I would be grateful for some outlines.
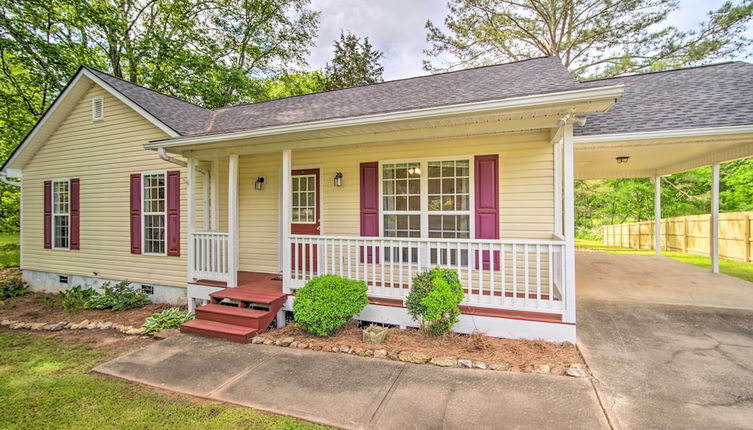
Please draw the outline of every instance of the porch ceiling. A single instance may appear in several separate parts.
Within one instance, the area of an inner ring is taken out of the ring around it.
[[[591,179],[649,177],[659,176],[753,156],[753,126],[743,126],[712,129],[702,129],[618,135],[588,136],[575,137],[575,179]],[[629,156],[628,163],[618,164],[615,157]]]

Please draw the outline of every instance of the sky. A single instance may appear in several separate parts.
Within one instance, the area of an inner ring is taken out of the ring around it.
[[[312,9],[321,11],[319,36],[316,47],[312,49],[308,60],[311,68],[318,69],[323,68],[332,55],[332,44],[339,36],[341,30],[349,31],[361,37],[367,36],[374,47],[384,52],[384,57],[381,63],[384,67],[384,79],[389,80],[426,74],[422,67],[422,62],[426,57],[422,50],[427,48],[425,24],[428,18],[436,25],[441,25],[447,11],[446,0],[311,0]],[[725,0],[680,0],[681,8],[670,16],[669,23],[683,29],[695,28],[699,22],[705,20],[706,13],[721,6]],[[753,38],[753,25],[747,33]]]

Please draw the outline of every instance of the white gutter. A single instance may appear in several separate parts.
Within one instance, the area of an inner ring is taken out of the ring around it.
[[[187,162],[168,155],[164,148],[158,148],[157,151],[159,157],[164,160],[169,162],[183,167],[187,167]],[[203,176],[208,177],[209,173],[206,169],[196,166],[196,170],[200,172]]]
[[[630,133],[611,134],[578,136],[574,137],[574,143],[579,144],[608,143],[627,141],[660,139],[705,137],[731,135],[740,134],[753,133],[753,125],[742,125],[740,126],[714,127],[687,129],[682,129],[653,131]]]
[[[8,185],[14,186],[20,188],[22,187],[22,184],[18,182],[12,181],[7,178],[7,173],[5,172],[0,172],[0,182],[1,182]]]
[[[289,133],[303,132],[407,120],[426,119],[442,116],[484,112],[554,104],[586,102],[602,99],[617,99],[623,95],[623,85],[593,88],[555,93],[535,95],[499,100],[468,103],[446,106],[427,108],[354,117],[317,121],[291,125],[273,126],[247,131],[222,133],[191,137],[182,137],[153,141],[143,146],[147,149],[167,148],[177,146],[225,141],[235,139],[261,137]]]

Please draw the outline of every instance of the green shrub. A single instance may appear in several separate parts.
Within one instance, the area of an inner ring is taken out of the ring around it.
[[[294,317],[297,324],[303,327],[310,333],[320,336],[329,336],[348,322],[368,304],[367,285],[363,282],[347,279],[334,275],[326,275],[313,278],[303,287],[297,291],[293,307]]]
[[[65,311],[69,313],[75,313],[83,309],[91,298],[96,294],[95,290],[89,288],[85,289],[78,285],[67,290],[59,292],[57,296],[58,302]]]
[[[406,299],[406,306],[411,317],[420,324],[422,329],[436,335],[448,332],[458,320],[460,313],[458,305],[465,297],[456,271],[451,269],[443,269],[438,267],[418,274],[413,278],[411,289]]]
[[[25,295],[28,291],[28,284],[19,276],[12,276],[2,280],[0,283],[0,298],[12,298],[21,296]]]
[[[158,313],[154,314],[146,319],[145,323],[142,328],[144,334],[151,334],[166,329],[175,329],[179,328],[181,324],[194,318],[194,315],[190,312],[182,310],[178,308],[170,308]]]
[[[129,281],[122,281],[111,287],[109,283],[103,284],[104,292],[93,295],[89,300],[87,304],[87,308],[92,309],[111,309],[117,311],[122,311],[130,309],[142,307],[150,303],[149,297],[145,292],[130,287]]]

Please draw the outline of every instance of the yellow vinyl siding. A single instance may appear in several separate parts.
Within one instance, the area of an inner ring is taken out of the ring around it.
[[[429,160],[433,157],[466,156],[499,154],[499,175],[500,237],[508,239],[550,239],[554,230],[553,219],[554,202],[553,147],[549,142],[549,133],[543,131],[460,138],[434,139],[423,141],[409,141],[408,131],[405,142],[358,145],[332,148],[292,151],[293,169],[317,167],[321,169],[322,215],[322,235],[360,235],[360,162],[413,159]],[[275,272],[279,270],[278,266],[280,169],[281,153],[240,156],[240,269]],[[258,176],[266,176],[267,182],[264,191],[254,191],[253,183]],[[337,172],[344,172],[343,187],[334,187],[333,178]],[[226,169],[223,164],[221,195],[226,193]],[[224,207],[226,199],[220,202]]]
[[[68,116],[23,169],[23,267],[30,270],[113,279],[127,279],[134,282],[182,287],[186,286],[186,193],[186,170],[159,159],[156,152],[144,150],[142,145],[151,140],[168,137],[164,132],[97,85],[93,85]],[[130,253],[130,174],[153,170],[181,170],[181,257],[134,255]],[[80,231],[81,249],[77,251],[43,249],[43,181],[56,178],[81,178],[80,215]],[[92,122],[91,99],[95,96],[104,96],[104,121]],[[201,205],[200,194],[197,203]]]

